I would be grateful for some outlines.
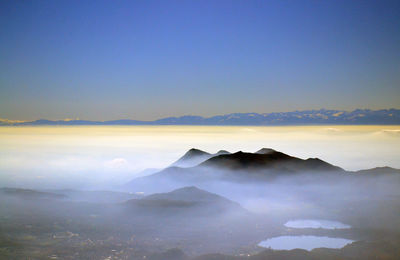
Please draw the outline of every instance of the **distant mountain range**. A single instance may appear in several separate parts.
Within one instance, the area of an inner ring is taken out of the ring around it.
[[[357,109],[353,111],[333,110],[319,109],[321,110],[311,110],[287,112],[265,113],[237,113],[207,117],[195,116],[189,115],[178,117],[172,117],[164,118],[153,121],[143,121],[126,119],[107,121],[68,120],[57,120],[55,121],[43,119],[26,122],[15,121],[4,119],[0,119],[0,125],[13,125],[17,126],[32,125],[302,125],[323,124],[374,125],[378,124],[387,125],[395,125],[400,124],[400,109],[385,109],[379,110],[361,109]]]

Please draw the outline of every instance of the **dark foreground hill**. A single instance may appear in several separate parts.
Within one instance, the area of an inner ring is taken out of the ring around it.
[[[124,204],[126,206],[139,214],[147,214],[147,212],[159,212],[163,214],[171,213],[175,218],[177,214],[184,213],[189,213],[196,217],[203,215],[211,216],[209,214],[223,214],[228,212],[245,213],[245,210],[237,203],[216,194],[205,191],[192,186],[190,187],[185,187],[166,193],[158,193],[147,196],[141,199],[135,199],[129,200]]]
[[[147,196],[142,199],[145,200],[177,200],[191,202],[204,202],[211,203],[215,202],[228,203],[232,203],[231,201],[223,197],[197,188],[193,186],[189,186],[191,187],[186,187],[182,188],[166,193],[158,193]]]

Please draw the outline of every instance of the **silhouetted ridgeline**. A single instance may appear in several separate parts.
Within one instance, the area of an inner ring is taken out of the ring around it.
[[[384,109],[380,110],[358,109],[351,111],[320,109],[322,110],[314,110],[287,112],[267,113],[236,113],[224,115],[220,115],[206,118],[205,117],[188,115],[179,117],[171,117],[160,119],[153,121],[143,121],[126,119],[107,121],[68,120],[61,120],[55,121],[42,119],[28,122],[15,122],[8,120],[0,120],[0,125],[15,125],[19,126],[28,125],[296,125],[329,124],[362,125],[395,125],[400,124],[400,109]]]
[[[316,183],[321,182],[326,184],[334,180],[346,183],[358,182],[357,178],[364,178],[377,176],[394,178],[394,180],[398,181],[400,170],[389,167],[378,167],[371,169],[367,169],[354,172],[345,170],[340,167],[333,165],[318,158],[301,159],[269,148],[263,148],[256,152],[252,153],[239,151],[239,152],[232,153],[222,150],[214,154],[192,148],[174,163],[168,167],[142,177],[137,177],[124,185],[124,189],[130,191],[141,191],[150,192],[165,191],[175,189],[186,186],[198,185],[200,183],[207,186],[206,183],[218,182],[223,181],[223,182],[247,184],[252,183],[267,183],[278,178],[283,178],[289,181],[308,183]]]

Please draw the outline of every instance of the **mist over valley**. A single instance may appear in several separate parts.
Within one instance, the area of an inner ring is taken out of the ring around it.
[[[52,182],[11,185],[9,180],[3,182],[0,194],[1,255],[8,258],[23,259],[28,256],[37,259],[169,259],[174,260],[185,259],[357,259],[381,255],[395,260],[399,254],[400,222],[398,216],[400,209],[400,169],[379,164],[356,170],[348,170],[352,164],[346,156],[340,161],[347,162],[347,168],[319,158],[318,154],[301,158],[283,150],[267,147],[259,147],[251,152],[234,150],[228,145],[214,148],[212,153],[198,148],[190,148],[174,158],[164,165],[155,161],[154,166],[149,162],[149,169],[140,170],[107,186],[88,180],[84,185],[75,187],[52,176]],[[220,128],[185,128],[190,140],[195,135],[199,143],[213,136],[215,146],[230,139],[230,132],[240,138],[242,147],[253,147],[253,137],[262,140],[272,140],[284,147],[291,143],[291,136],[295,134],[300,141],[293,143],[291,151],[298,154],[308,154],[295,146],[308,147],[310,142],[324,143],[321,138],[336,139],[336,146],[326,147],[320,154],[330,155],[329,150],[341,146],[338,140],[347,141],[347,137],[368,138],[369,142],[386,140],[393,145],[388,148],[394,150],[399,149],[392,144],[400,141],[396,135],[388,135],[377,127],[355,128],[336,126],[334,131],[321,127],[311,128],[317,136],[306,135],[303,128],[232,128],[219,132]],[[131,140],[136,136],[143,138],[149,128],[144,129],[120,128],[112,129],[100,127],[87,129],[99,135],[74,136],[73,129],[40,129],[41,135],[49,130],[58,139],[56,132],[62,130],[62,140],[86,140],[87,146],[95,144],[112,145],[115,152],[130,151],[126,141],[115,147],[115,132],[122,134],[121,139]],[[181,134],[181,127],[162,129],[171,131],[159,135],[160,144],[168,144],[172,136]],[[155,153],[162,161],[162,155],[170,158],[168,151],[177,148],[159,146],[159,152]],[[38,146],[33,140],[40,140],[38,129],[33,129],[27,144]],[[8,151],[19,154],[10,148],[20,144],[8,138]],[[104,138],[111,129],[114,133],[111,142],[107,143]],[[345,150],[332,158],[339,158],[349,152]],[[49,149],[54,145],[42,144],[44,151]],[[64,143],[65,152],[74,147]],[[124,165],[122,158],[114,163]],[[368,159],[378,162],[378,157]],[[330,140],[324,145],[335,143]]]

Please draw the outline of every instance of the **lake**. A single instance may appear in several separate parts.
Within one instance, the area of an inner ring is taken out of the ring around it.
[[[274,237],[263,241],[258,244],[259,246],[278,250],[289,250],[298,248],[307,250],[311,250],[315,248],[341,248],[350,243],[354,241],[352,240],[341,238],[335,238],[323,236],[313,236],[309,235],[297,236],[292,236],[284,236]],[[285,223],[283,226],[296,229],[309,228],[336,229],[346,229],[352,227],[337,221],[328,220],[312,219],[300,219],[298,220],[292,220]]]
[[[311,228],[318,229],[316,228],[329,229],[347,229],[352,227],[350,226],[337,221],[326,220],[310,219],[305,219],[301,220],[295,220],[289,221],[283,225],[286,227],[293,228]]]
[[[279,236],[262,241],[258,245],[262,247],[269,248],[277,250],[290,250],[299,248],[300,249],[311,250],[315,248],[341,248],[348,244],[353,242],[353,240],[346,239],[342,238],[336,238],[317,236]]]

